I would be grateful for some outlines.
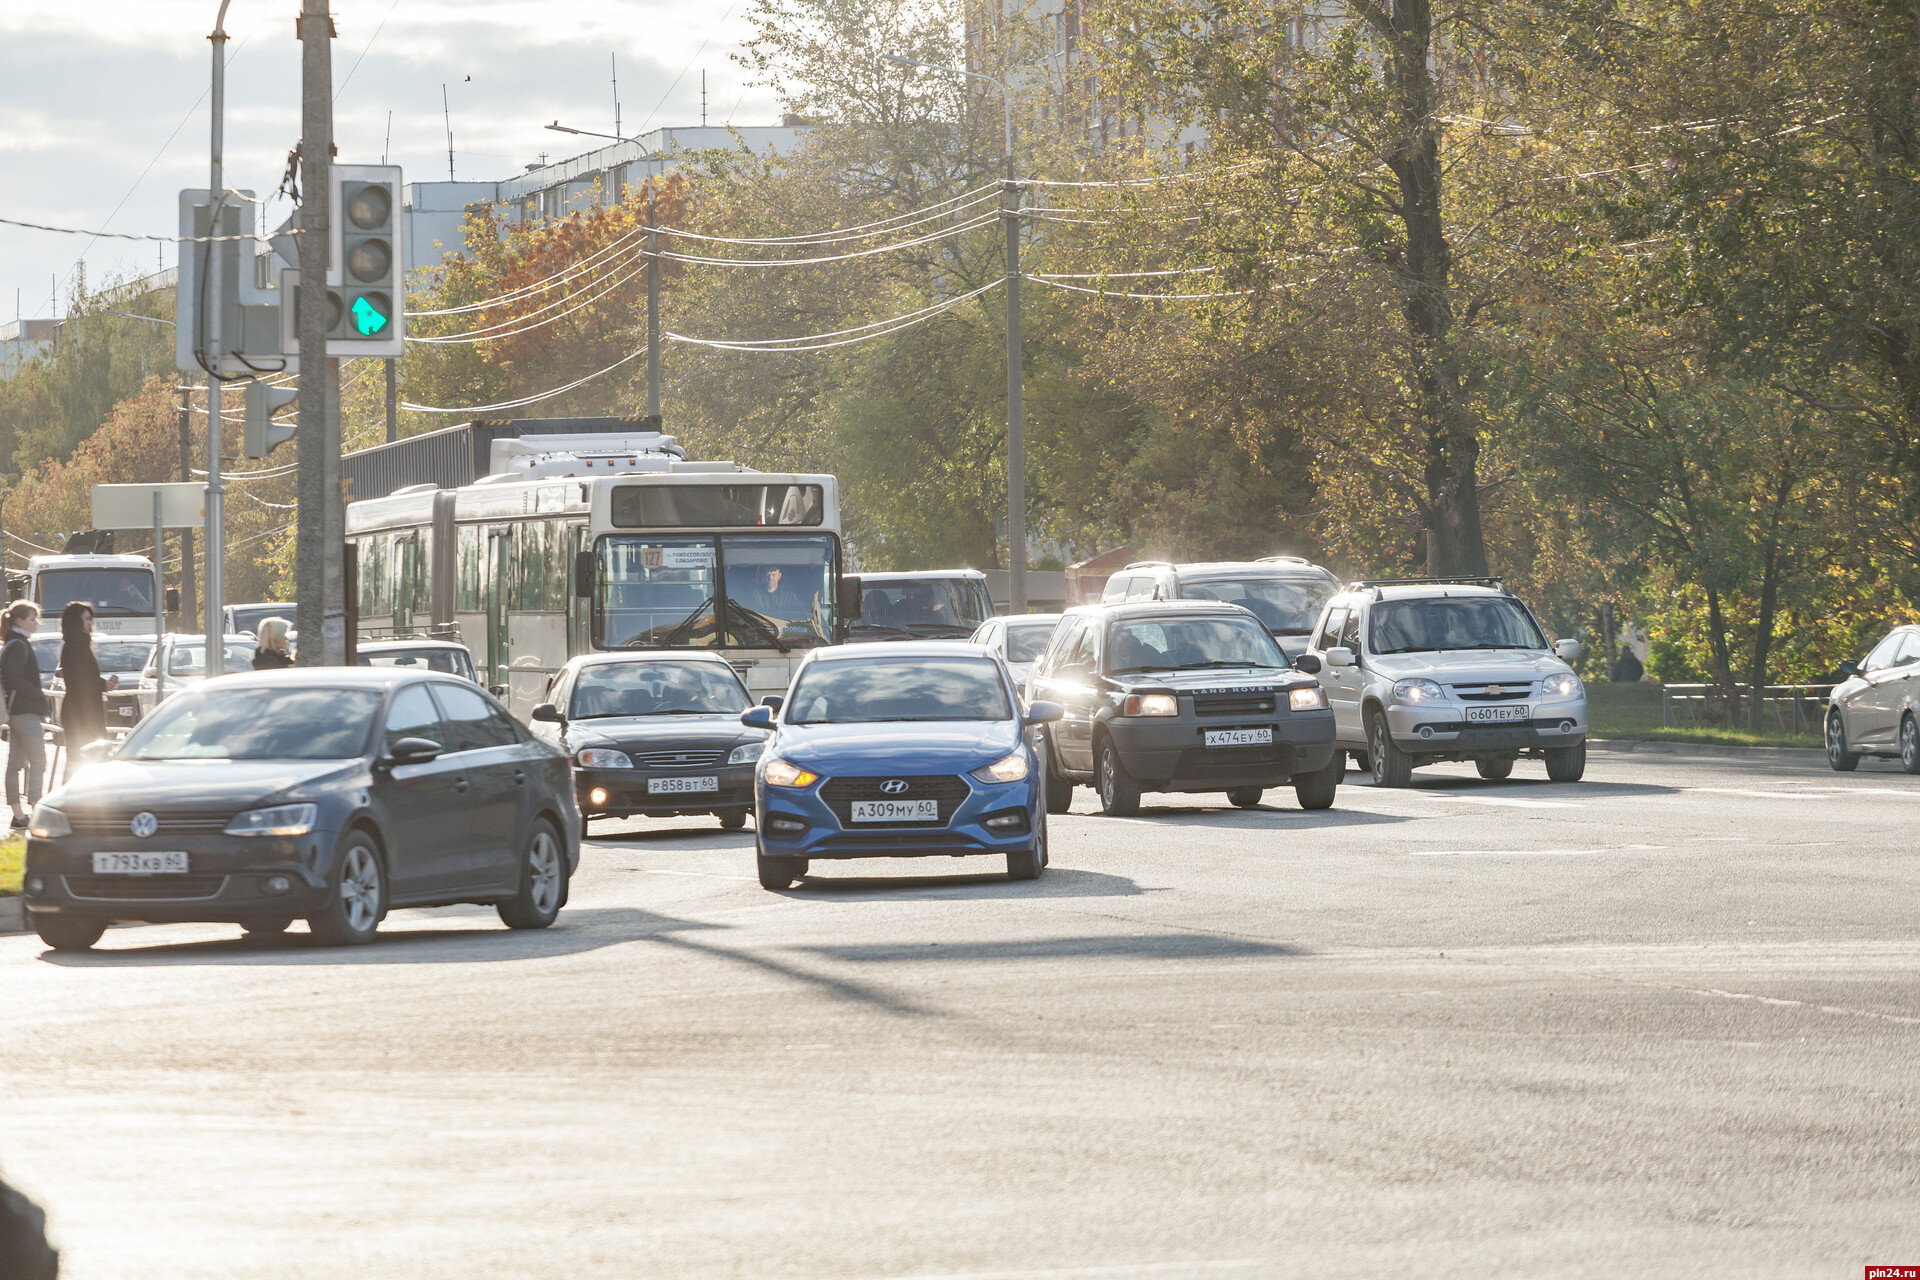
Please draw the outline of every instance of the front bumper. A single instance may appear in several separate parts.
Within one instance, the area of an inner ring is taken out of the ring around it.
[[[326,875],[338,832],[319,831],[295,838],[176,835],[150,839],[80,836],[28,840],[23,888],[24,906],[34,914],[74,914],[109,920],[160,923],[197,922],[235,922],[261,916],[305,917],[326,906]],[[186,851],[188,872],[145,875],[97,875],[92,867],[92,853],[144,850]],[[287,888],[275,893],[267,887],[273,880],[285,880]]]
[[[1285,712],[1285,716],[1226,721],[1187,714],[1171,717],[1113,717],[1105,726],[1129,774],[1145,788],[1166,791],[1213,791],[1242,787],[1276,787],[1298,775],[1325,769],[1333,755],[1335,724],[1331,710],[1297,712]],[[1247,747],[1206,747],[1206,731],[1272,728],[1273,743]]]
[[[1388,726],[1397,745],[1410,752],[1443,750],[1449,752],[1512,751],[1574,746],[1583,741],[1587,732],[1587,709],[1584,699],[1531,704],[1531,719],[1520,723],[1467,724],[1464,707],[1450,702],[1416,707],[1396,704],[1387,709]]]
[[[804,789],[758,786],[756,827],[761,848],[769,855],[831,860],[877,857],[920,857],[1018,853],[1032,848],[1035,822],[1041,822],[1037,767],[1022,781],[986,784],[965,775],[971,793],[957,802],[947,822],[882,825],[843,823],[819,792],[832,779],[823,779]],[[989,828],[984,820],[1015,814],[1021,818],[1012,828]]]
[[[574,769],[576,801],[583,817],[666,816],[749,809],[754,803],[755,764],[749,763],[700,769],[657,770],[641,768],[611,769]],[[655,793],[648,788],[653,779],[681,779],[690,777],[717,777],[718,787],[715,791]],[[605,792],[605,799],[597,803],[592,798],[596,790]]]

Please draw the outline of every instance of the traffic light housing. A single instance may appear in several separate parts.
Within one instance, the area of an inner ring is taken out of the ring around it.
[[[274,413],[292,403],[298,396],[294,387],[276,387],[256,380],[248,382],[245,387],[244,452],[248,459],[264,459],[277,446],[293,438],[297,429],[294,425],[273,422]]]
[[[403,248],[403,195],[401,170],[399,166],[332,165],[331,170],[330,262],[328,272],[328,355],[334,357],[398,357],[403,354],[405,334],[405,262]]]

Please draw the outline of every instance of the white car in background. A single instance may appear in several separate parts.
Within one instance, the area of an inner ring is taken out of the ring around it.
[[[1062,615],[1049,613],[1001,616],[989,619],[974,632],[969,641],[999,653],[1007,665],[1016,687],[1024,694],[1033,664],[1044,654]]]
[[[449,640],[419,639],[362,640],[355,646],[355,662],[361,666],[392,667],[428,670],[454,675],[473,683],[479,683],[472,655],[463,644]]]
[[[1920,627],[1909,626],[1896,628],[1857,663],[1843,662],[1838,670],[1847,678],[1831,691],[1825,732],[1828,760],[1835,771],[1853,771],[1862,756],[1895,757],[1907,773],[1920,773],[1920,677]]]
[[[137,693],[139,714],[135,719],[144,719],[162,701],[203,682],[207,673],[205,636],[198,634],[167,634],[154,648],[140,676]],[[257,642],[253,635],[237,634],[225,637],[223,674],[251,671]]]

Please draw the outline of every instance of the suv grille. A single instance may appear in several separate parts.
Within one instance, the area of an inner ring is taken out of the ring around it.
[[[656,769],[691,768],[707,768],[717,766],[723,761],[725,753],[719,750],[684,750],[628,754],[636,767]]]
[[[154,813],[158,825],[154,836],[222,833],[233,817],[232,811],[185,811],[174,813]],[[131,821],[137,811],[80,813],[70,811],[68,815],[73,833],[77,836],[130,836]]]
[[[69,893],[76,898],[115,901],[142,900],[189,900],[213,898],[221,892],[227,881],[226,875],[167,874],[151,876],[75,874],[63,877]]]
[[[1533,684],[1529,681],[1516,682],[1489,682],[1457,683],[1452,686],[1456,696],[1460,701],[1477,703],[1516,701],[1526,699],[1533,694]],[[1498,693],[1487,692],[1495,688],[1499,689]]]
[[[971,787],[959,775],[895,775],[871,777],[835,777],[822,784],[819,794],[845,828],[852,830],[865,830],[888,824],[852,823],[851,803],[856,800],[889,800],[904,801],[934,799],[938,802],[938,823],[943,825],[949,822],[959,804],[971,795]],[[908,784],[906,791],[893,794],[882,790],[882,785],[891,781],[902,781]],[[896,825],[909,828],[923,828],[933,825],[925,822],[909,822]]]
[[[1252,716],[1272,714],[1275,710],[1275,696],[1270,693],[1211,694],[1194,695],[1194,709],[1197,716]]]

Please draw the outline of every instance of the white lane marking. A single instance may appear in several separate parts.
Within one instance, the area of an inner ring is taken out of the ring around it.
[[[901,1273],[888,1280],[1057,1280],[1076,1277],[1118,1277],[1154,1275],[1171,1273],[1182,1274],[1269,1266],[1267,1258],[1227,1260],[1188,1260],[1173,1262],[1131,1263],[1018,1270],[972,1271],[957,1273]]]
[[[1582,808],[1584,804],[1572,802],[1550,801],[1509,797],[1455,795],[1442,792],[1424,793],[1427,797],[1459,803],[1467,803],[1506,807],[1529,808]]]
[[[748,882],[756,882],[758,878],[712,873],[708,873],[647,868],[633,868],[641,873],[702,878],[712,878]]]
[[[1863,1018],[1920,1027],[1920,1017],[1880,1012],[1720,989],[1695,987],[1684,984],[1627,978],[1602,973],[1582,973],[1575,976],[1618,983],[1772,1006],[1810,1010],[1828,1014]]]
[[[1473,849],[1465,850],[1419,850],[1409,851],[1409,856],[1432,857],[1470,857],[1585,856],[1608,853],[1652,851],[1666,850],[1671,846],[1644,844],[1628,845],[1582,849],[1534,849],[1512,850]]]
[[[1692,787],[1681,789],[1687,792],[1717,794],[1753,798],[1800,800],[1820,800],[1834,798],[1831,794],[1810,791],[1798,792],[1771,791],[1748,789],[1713,787]]]

